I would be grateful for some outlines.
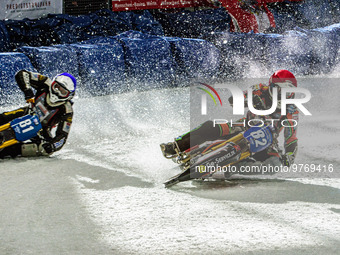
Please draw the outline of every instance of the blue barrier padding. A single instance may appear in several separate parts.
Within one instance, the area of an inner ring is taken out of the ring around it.
[[[64,14],[52,15],[36,20],[25,19],[18,21],[8,20],[0,22],[0,50],[9,50],[21,47],[20,51],[24,52],[30,59],[33,65],[38,71],[51,77],[60,72],[66,71],[78,74],[86,88],[95,94],[106,94],[117,90],[121,91],[125,89],[122,85],[126,77],[147,84],[146,88],[172,84],[176,79],[209,78],[215,78],[223,67],[224,73],[242,71],[243,67],[239,63],[248,62],[254,60],[272,70],[286,68],[297,74],[313,74],[322,72],[327,73],[339,62],[340,23],[328,27],[306,30],[297,28],[286,31],[282,34],[268,34],[215,32],[225,28],[229,23],[225,22],[229,17],[224,10],[206,10],[195,12],[184,11],[180,13],[163,14],[169,18],[167,25],[172,24],[166,29],[172,29],[175,35],[201,36],[206,40],[162,37],[163,31],[149,11],[135,12],[114,12],[107,10],[102,10],[91,14],[79,16],[72,16]],[[325,9],[334,8],[334,3],[324,3],[318,0],[318,9],[307,17],[319,17],[318,11],[324,7]],[[282,20],[283,31],[296,22],[296,17],[291,17],[287,21],[287,14],[283,14],[286,20]],[[58,43],[65,44],[52,47],[33,47],[31,46],[53,45]],[[126,31],[133,29],[139,31]],[[278,18],[277,24],[281,22]]]
[[[239,57],[245,57],[250,60],[261,60],[263,53],[263,48],[266,40],[264,34],[251,32],[246,34],[242,33],[219,32],[219,33],[208,34],[203,37],[206,40],[214,44],[220,51],[223,56],[223,59],[230,62],[232,58]]]
[[[334,0],[336,1],[332,1],[331,0],[330,5],[332,12],[333,15],[332,16],[333,18],[332,23],[339,23],[340,21],[340,14],[339,16],[340,10],[340,0]]]
[[[115,44],[117,41],[118,40],[114,38],[116,37],[111,37],[112,36],[108,37],[98,37],[83,41],[78,44],[91,44],[106,45]]]
[[[306,33],[295,31],[289,31],[282,35],[278,34],[272,34],[250,33],[246,34],[242,33],[216,33],[213,35],[208,35],[204,38],[214,43],[221,53],[223,60],[221,64],[225,70],[227,76],[235,76],[245,68],[244,64],[251,61],[256,61],[264,64],[266,68],[272,71],[278,69],[286,68],[300,74],[309,74],[312,60],[312,48]]]
[[[49,47],[36,47],[24,46],[19,49],[19,51],[24,53],[30,60],[32,64],[36,69],[40,73],[46,75],[51,78],[52,78],[58,74],[65,72],[70,72],[73,76],[77,77],[79,76],[78,65],[78,61],[76,52],[69,48],[63,47],[65,48]]]
[[[132,12],[113,12],[107,9],[103,9],[103,10],[96,11],[95,13],[88,15],[91,19],[92,21],[93,19],[92,25],[102,26],[103,35],[106,36],[116,35],[126,31],[131,30],[133,29],[133,25],[131,20],[134,13]],[[92,29],[93,32],[96,32],[95,29]]]
[[[270,8],[270,10],[274,16],[276,26],[274,30],[275,30],[275,33],[277,33],[281,34],[286,31],[289,30],[294,29],[295,26],[300,25],[301,27],[301,22],[307,25],[304,21],[299,20],[293,13],[289,13],[285,11],[282,11]]]
[[[253,47],[249,47],[248,42],[248,38],[252,36],[250,34],[238,33],[229,33],[227,38],[224,43],[224,50],[225,50],[230,54],[239,56],[242,55],[242,56],[247,55],[251,55],[252,51],[254,48]]]
[[[296,74],[308,74],[311,72],[310,67],[312,60],[311,54],[312,50],[307,35],[301,32],[293,31],[289,31],[283,35],[273,34],[269,34],[263,35],[265,39],[265,42],[263,50],[263,62],[268,69],[272,71],[279,69],[287,69],[291,71]]]
[[[332,31],[339,37],[340,37],[340,23],[336,23],[338,24],[334,24],[326,27],[324,28]]]
[[[259,59],[262,55],[263,45],[264,45],[266,40],[265,39],[264,34],[256,34],[252,32],[246,34],[242,33],[230,33],[227,42],[225,46],[226,50],[230,51],[231,48],[232,54],[232,55],[236,56],[246,56],[253,60]]]
[[[312,61],[313,61],[312,52],[313,50],[309,39],[307,34],[303,32],[295,31],[297,30],[291,30],[293,31],[288,31],[283,34],[283,50],[287,57],[280,61],[284,64],[285,68],[297,74],[307,75],[313,73],[311,69]]]
[[[5,52],[10,50],[10,37],[6,27],[5,22],[0,20],[0,52]]]
[[[231,18],[227,11],[223,8],[219,8],[215,9],[209,9],[196,11],[191,13],[192,21],[194,22],[190,25],[195,28],[193,37],[194,36],[198,37],[204,34],[211,32],[230,31],[230,28]]]
[[[150,13],[150,12],[146,10],[142,12],[134,13],[136,12],[113,12],[109,10],[105,9],[88,15],[87,16],[91,21],[91,25],[83,26],[79,27],[78,23],[71,22],[74,29],[78,35],[78,41],[83,41],[95,36],[113,36],[124,32],[130,30],[138,30],[144,33],[152,34],[157,35],[164,35],[163,30],[159,22],[156,21]]]
[[[66,44],[77,43],[79,39],[80,40],[81,40],[85,38],[91,38],[90,36],[86,36],[87,34],[82,31],[77,27],[71,24],[67,23],[64,24],[56,28],[54,32],[55,33],[56,41],[57,44]]]
[[[93,37],[91,29],[92,22],[91,18],[87,15],[75,16],[64,14],[51,14],[47,17],[52,20],[56,20],[58,23],[58,25],[52,26],[53,30],[52,34],[55,38],[55,42],[52,44],[65,44],[76,43],[76,42],[92,38]]]
[[[180,36],[178,37],[187,35],[192,31],[187,29],[188,25],[182,21],[191,14],[190,13],[189,11],[183,11],[179,13],[167,13],[159,12],[155,14],[155,17],[160,24],[161,24],[163,29],[166,36],[174,36],[172,37]]]
[[[91,13],[93,14],[89,14],[89,16],[91,20],[91,26],[87,27],[86,31],[93,37],[94,36],[109,36],[118,34],[125,31],[126,27],[127,27],[125,23],[121,23],[116,21],[115,17],[105,16],[100,16],[95,13]]]
[[[158,36],[147,34],[145,34],[139,31],[131,30],[112,37],[117,40],[120,40],[124,38],[137,39],[160,39],[160,37]]]
[[[27,31],[29,30],[25,22],[21,20],[20,21],[14,20],[6,20],[5,23],[7,30],[11,39],[11,42],[12,48],[16,48],[21,46],[27,44],[29,41],[27,37]]]
[[[336,24],[334,24],[330,26],[324,28],[330,31],[334,34],[335,43],[335,47],[336,47],[338,51],[337,56],[337,60],[339,63],[340,59],[340,23]],[[340,6],[340,2],[339,0],[339,4]],[[340,9],[339,10],[340,12]]]
[[[203,35],[211,32],[224,31],[229,30],[231,19],[227,12],[223,7],[218,9],[206,10],[202,10],[193,12],[189,11],[184,11],[176,13],[166,13],[160,12],[155,14],[156,19],[161,23],[165,33],[167,36],[197,38]]]
[[[312,67],[311,67],[315,74],[320,72],[326,73],[332,70],[336,63],[339,46],[339,37],[335,30],[330,29],[326,28],[313,29],[308,31],[307,33],[312,49],[313,58]]]
[[[89,16],[87,15],[74,16],[66,14],[48,14],[47,18],[50,19],[57,20],[58,22],[65,23],[69,23],[74,24],[81,27],[87,27],[91,25],[92,23],[92,22]]]
[[[138,30],[144,33],[159,35],[164,35],[162,27],[160,23],[154,19],[150,12],[146,10],[142,12],[113,12],[105,9],[87,15],[73,16],[65,14],[49,15],[46,17],[33,20],[28,19],[18,20],[8,20],[4,22],[9,32],[9,37],[13,43],[13,48],[17,48],[23,46],[49,46],[55,44],[69,44],[79,42],[101,36],[103,37],[112,36],[131,30]],[[0,38],[1,36],[1,25],[0,23]]]
[[[15,74],[19,71],[23,69],[30,71],[36,71],[27,56],[22,53],[0,53],[0,68],[1,72],[0,81],[0,105],[16,102],[24,102],[24,97],[15,80]]]
[[[296,7],[297,10],[300,14],[305,23],[308,28],[313,28],[327,26],[327,24],[331,24],[333,20],[333,15],[332,8],[329,2],[328,1],[312,0],[308,0],[310,1],[305,1],[301,4]],[[339,14],[339,12],[337,12],[337,17]],[[337,1],[333,1],[331,2],[335,2]]]
[[[200,39],[176,39],[166,38],[171,44],[174,57],[179,67],[178,70],[180,75],[191,78],[214,78],[218,76],[220,65],[220,53],[218,49],[212,44],[204,40]]]
[[[246,58],[246,61],[249,62],[248,54],[253,52],[249,50],[241,43],[243,42],[247,42],[245,34],[224,32],[215,32],[217,33],[212,33],[204,35],[203,38],[207,41],[211,43],[216,46],[220,53],[220,77],[226,77],[236,79],[242,77],[244,72],[244,64],[239,62],[242,58]],[[257,49],[261,49],[263,47],[257,47]]]
[[[143,33],[161,36],[164,36],[164,32],[161,24],[157,21],[155,19],[151,14],[149,11],[145,10],[140,13],[136,13],[132,15],[131,19],[133,26],[133,30],[135,30],[139,31]]]
[[[77,53],[78,58],[80,81],[82,87],[93,95],[103,95],[115,92],[125,91],[127,89],[123,87],[125,83],[125,65],[123,48],[119,42],[116,42],[109,45],[74,44],[69,46]]]
[[[174,83],[175,75],[175,69],[174,60],[172,56],[169,42],[161,38],[149,37],[148,39],[140,38],[131,38],[122,36],[118,39],[124,45],[125,59],[128,70],[128,76],[134,81],[144,83],[146,88],[162,87]]]
[[[41,19],[33,20],[26,19],[17,21],[15,20],[11,20],[5,21],[5,23],[9,32],[11,39],[13,43],[13,47],[16,48],[26,45],[35,46],[49,45],[56,42],[55,33],[55,29],[57,29],[59,23],[54,20],[42,18]]]

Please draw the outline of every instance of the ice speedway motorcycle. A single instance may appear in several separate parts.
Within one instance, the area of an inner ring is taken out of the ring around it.
[[[275,149],[279,151],[274,127],[270,125],[264,125],[262,126],[255,126],[251,127],[247,130],[240,133],[227,140],[223,140],[207,141],[201,144],[194,146],[183,152],[177,152],[177,156],[171,157],[175,162],[179,164],[182,171],[180,174],[174,176],[165,182],[165,187],[170,187],[180,182],[182,182],[197,179],[205,179],[210,177],[217,171],[223,171],[230,170],[230,166],[234,165],[244,160],[248,159],[254,154],[264,150],[273,144]]]
[[[26,141],[32,138],[37,136],[42,128],[40,120],[35,110],[35,106],[30,102],[29,110],[28,114],[18,118],[14,119],[8,123],[0,126],[0,150],[7,147],[11,146],[17,143]]]

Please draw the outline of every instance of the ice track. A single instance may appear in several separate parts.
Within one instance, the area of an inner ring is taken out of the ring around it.
[[[50,158],[1,160],[0,197],[0,254],[339,254],[340,244],[340,179],[301,178],[290,180],[245,178],[231,182],[189,182],[166,190],[161,183],[178,172],[173,163],[164,159],[159,151],[159,143],[170,140],[189,129],[189,90],[184,88],[132,93],[92,98],[79,98],[75,100],[75,115],[70,137],[64,149]],[[323,108],[319,106],[320,100],[312,100],[310,106],[313,111],[313,119],[301,118],[301,127],[298,132],[300,143],[297,161],[305,163],[332,163],[339,172],[340,133],[339,122],[339,100],[324,90],[310,86],[313,95],[318,94],[322,98]],[[321,109],[329,109],[326,115]]]

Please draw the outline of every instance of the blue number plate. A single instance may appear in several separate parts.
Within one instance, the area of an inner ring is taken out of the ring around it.
[[[254,153],[259,152],[265,149],[271,145],[273,141],[273,138],[271,130],[269,126],[258,127],[256,126],[257,127],[252,127],[246,131],[244,132],[244,136],[250,143],[250,151]]]
[[[42,129],[42,126],[38,117],[36,116],[29,115],[25,115],[25,116],[18,118],[14,119],[10,124],[15,133],[16,139],[16,140],[21,141],[25,141],[30,139],[36,136],[40,129]]]

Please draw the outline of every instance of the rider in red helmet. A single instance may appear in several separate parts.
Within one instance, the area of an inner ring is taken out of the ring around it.
[[[297,81],[295,77],[290,71],[286,70],[278,70],[271,76],[269,80],[269,86],[270,84],[271,88],[276,87],[278,88],[279,95],[280,93],[280,89],[283,88],[293,87],[297,87]],[[295,96],[294,93],[291,94],[285,97],[289,98],[293,98]],[[271,89],[270,92],[272,91]]]
[[[269,84],[279,84],[288,82],[288,84],[290,84],[296,87],[297,87],[297,81],[295,77],[290,71],[286,70],[278,70],[271,76],[269,80]]]
[[[261,110],[266,110],[271,108],[272,104],[272,90],[274,87],[278,88],[278,100],[277,109],[271,114],[267,116],[257,116],[248,110],[246,117],[236,122],[241,123],[244,119],[246,124],[250,120],[260,119],[267,120],[274,119],[279,121],[272,122],[276,131],[276,137],[278,137],[280,132],[284,129],[284,153],[279,153],[275,146],[271,146],[265,150],[255,154],[253,158],[257,161],[266,163],[270,159],[273,163],[273,158],[279,160],[275,165],[282,163],[285,166],[290,166],[294,162],[297,152],[297,147],[296,126],[294,122],[298,120],[298,111],[295,105],[287,105],[286,115],[281,115],[281,103],[280,92],[281,88],[297,87],[297,81],[294,75],[289,70],[278,70],[271,76],[267,85],[261,83],[252,86],[252,91],[253,103],[256,109]],[[250,127],[245,127],[241,124],[231,126],[230,123],[213,125],[213,121],[207,121],[197,128],[167,144],[161,144],[161,150],[166,158],[176,157],[177,152],[182,152],[190,148],[190,146],[194,146],[193,142],[199,144],[209,140],[228,139],[245,130]],[[247,107],[248,92],[244,90],[245,103]],[[294,92],[286,97],[289,98],[294,98]],[[232,106],[233,98],[230,96],[229,101]],[[285,128],[281,123],[287,123]]]

